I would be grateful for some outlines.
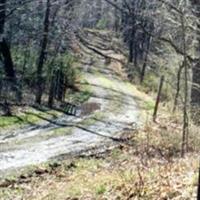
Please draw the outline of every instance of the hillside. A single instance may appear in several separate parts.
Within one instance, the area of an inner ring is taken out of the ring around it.
[[[40,0],[0,0],[0,200],[200,200],[200,165],[199,161],[200,143],[200,1],[195,0]]]
[[[79,59],[75,65],[81,70],[81,77],[77,85],[86,85],[90,95],[89,99],[80,106],[77,116],[62,115],[52,119],[44,118],[39,124],[26,126],[22,128],[13,130],[11,125],[11,131],[1,132],[0,139],[1,146],[0,159],[0,170],[2,178],[0,182],[0,200],[14,199],[45,200],[105,199],[189,199],[196,196],[196,190],[198,162],[197,150],[198,145],[194,143],[193,156],[188,155],[183,159],[179,157],[180,153],[179,145],[181,138],[179,115],[171,117],[165,106],[162,107],[157,124],[151,122],[152,109],[154,104],[152,98],[144,93],[138,91],[135,86],[129,83],[124,68],[125,58],[120,52],[120,42],[110,32],[90,30],[85,30],[84,42],[79,42],[78,55]],[[89,46],[86,41],[90,41]]]
[[[72,155],[88,154],[96,149],[104,150],[108,144],[120,142],[120,136],[124,129],[133,129],[141,123],[140,106],[144,106],[150,101],[149,97],[141,93],[132,85],[127,80],[124,70],[122,69],[125,58],[113,49],[111,44],[112,42],[111,35],[107,33],[89,30],[84,33],[87,34],[87,40],[92,41],[91,46],[101,52],[104,56],[100,55],[81,43],[79,44],[80,48],[79,53],[81,57],[75,65],[81,71],[81,77],[77,83],[78,87],[89,88],[87,92],[90,96],[88,100],[78,107],[75,107],[77,114],[70,116],[66,114],[50,119],[45,116],[40,118],[45,121],[31,125],[13,129],[5,126],[6,131],[1,130],[0,141],[1,147],[0,158],[0,171],[2,175],[6,171],[12,171],[20,168],[45,162],[61,156]],[[104,37],[109,39],[110,43],[104,43]],[[41,114],[36,112],[32,114],[38,116]],[[108,56],[111,62],[106,62]],[[107,50],[102,50],[104,48]]]

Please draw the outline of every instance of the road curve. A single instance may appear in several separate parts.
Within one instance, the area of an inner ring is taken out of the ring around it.
[[[96,56],[95,66],[94,65],[84,65],[82,71],[84,78],[89,86],[92,94],[88,102],[89,103],[97,103],[101,108],[88,116],[72,116],[64,115],[58,119],[46,123],[40,126],[32,126],[6,133],[0,135],[0,178],[6,170],[13,170],[31,165],[34,165],[48,161],[62,155],[79,153],[91,149],[96,148],[113,141],[113,139],[117,138],[122,130],[133,124],[138,123],[139,112],[134,95],[134,87],[122,78],[120,74],[115,73],[113,67],[117,62],[106,65],[103,58]],[[88,49],[87,57],[84,57],[85,60],[90,60],[94,53]],[[62,134],[58,133],[58,129],[62,131]],[[111,52],[116,56],[115,52]]]

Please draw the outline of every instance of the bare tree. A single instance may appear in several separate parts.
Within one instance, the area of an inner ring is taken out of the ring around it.
[[[36,85],[37,83],[36,103],[41,104],[43,89],[44,91],[44,84],[43,75],[42,77],[44,63],[47,55],[46,49],[47,50],[48,39],[49,31],[49,25],[50,9],[51,3],[50,5],[50,0],[47,0],[46,5],[46,9],[44,21],[44,26],[43,35],[40,46],[41,49],[40,50],[38,61],[37,70],[37,80]]]
[[[4,32],[6,19],[6,0],[1,0],[0,3],[0,51],[2,58],[3,63],[5,71],[6,77],[10,79],[10,81],[14,81],[15,83],[16,76],[14,68],[14,66],[11,55],[10,49],[6,40],[4,36]]]

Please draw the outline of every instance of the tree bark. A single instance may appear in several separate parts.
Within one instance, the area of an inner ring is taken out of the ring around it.
[[[189,89],[188,82],[188,65],[187,58],[186,41],[186,35],[185,18],[185,13],[181,14],[181,18],[182,36],[183,49],[184,55],[183,65],[184,73],[184,97],[183,114],[183,126],[182,143],[181,155],[183,158],[185,154],[188,150],[188,144],[189,126],[188,109],[188,87]]]
[[[192,86],[191,101],[192,106],[196,107],[200,107],[200,59],[197,64],[193,67],[193,75],[192,82],[193,82]],[[199,40],[199,44],[200,46],[200,42]]]
[[[160,101],[160,99],[162,91],[164,81],[165,77],[163,75],[160,80],[159,88],[158,93],[156,100],[154,111],[153,116],[153,121],[156,122],[157,114]]]
[[[13,63],[11,53],[8,45],[5,39],[3,38],[1,42],[0,40],[0,51],[3,58],[4,68],[6,77],[11,81],[15,82],[16,76]]]
[[[181,76],[182,71],[184,66],[183,65],[182,63],[179,67],[177,75],[177,81],[176,92],[174,102],[173,112],[175,112],[178,104],[178,98],[180,94],[180,90]]]
[[[200,57],[198,61],[199,62],[196,62],[192,69],[193,71],[193,78],[192,82],[193,82],[192,86],[191,97],[191,105],[195,107],[200,107]],[[199,31],[200,25],[200,1],[198,0],[191,0],[192,4],[196,7],[196,11],[195,13],[198,19],[197,27]],[[197,33],[198,39],[198,46],[197,51],[199,55],[200,49],[200,37],[199,32]]]
[[[55,94],[55,78],[54,71],[51,76],[51,80],[49,92],[48,106],[51,108],[53,107]]]
[[[41,104],[42,97],[44,86],[44,82],[42,72],[43,74],[43,68],[46,57],[46,52],[48,41],[49,26],[50,8],[50,0],[47,0],[46,5],[46,9],[44,22],[43,39],[42,37],[40,48],[41,48],[38,60],[37,69],[37,79],[36,83],[37,85],[36,102],[37,104]]]
[[[135,34],[135,29],[133,25],[131,26],[133,26],[131,32],[131,34],[129,40],[129,62],[132,63],[133,62],[134,54],[134,48]]]
[[[114,12],[114,17],[115,17],[114,21],[115,19],[114,24],[114,31],[117,33],[119,31],[119,27],[120,21],[118,9],[114,8],[115,9]],[[115,0],[115,4],[119,3],[118,2],[118,0]]]
[[[6,0],[0,0],[0,54],[1,54],[4,67],[5,74],[7,78],[11,81],[15,82],[16,80],[16,76],[14,68],[14,64],[13,63],[11,54],[9,46],[4,36],[4,30],[6,15]]]
[[[151,36],[149,36],[147,43],[147,49],[146,49],[144,61],[141,73],[140,79],[140,83],[143,83],[146,71],[146,69],[149,53],[151,41]]]

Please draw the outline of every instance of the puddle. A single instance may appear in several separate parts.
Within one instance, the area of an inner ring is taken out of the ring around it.
[[[95,112],[96,111],[101,109],[101,104],[93,102],[89,102],[91,103],[86,103],[82,105],[80,109],[81,109],[81,116],[89,115]]]

